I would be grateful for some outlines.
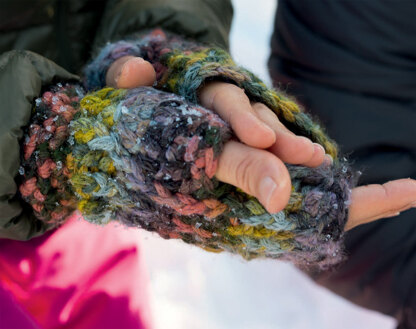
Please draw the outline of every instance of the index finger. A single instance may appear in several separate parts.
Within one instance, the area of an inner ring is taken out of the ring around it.
[[[216,82],[210,82],[203,87],[200,92],[200,99],[201,105],[215,111],[222,119],[230,124],[237,137],[245,144],[253,147],[262,148],[266,148],[270,146],[275,142],[276,138],[274,131],[267,125],[258,118],[250,103],[249,99],[242,89],[233,84],[215,81]]]

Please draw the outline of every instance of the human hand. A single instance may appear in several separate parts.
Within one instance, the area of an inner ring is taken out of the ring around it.
[[[219,180],[233,185],[258,198],[269,212],[276,212],[284,208],[289,200],[291,189],[290,176],[283,162],[314,167],[319,166],[324,160],[324,148],[318,144],[313,143],[305,137],[295,135],[281,124],[275,114],[263,104],[259,103],[251,104],[243,90],[232,84],[219,82],[211,82],[202,87],[200,95],[201,105],[214,111],[230,124],[240,141],[230,141],[226,144],[219,160],[216,176]],[[137,57],[125,56],[114,62],[107,72],[106,79],[108,85],[120,88],[132,88],[140,86],[151,86],[155,79],[155,72],[150,63]]]
[[[262,103],[250,103],[243,90],[234,85],[221,82],[211,82],[202,88],[200,94],[201,104],[217,113],[226,121],[230,123],[235,133],[246,145],[232,141],[226,144],[226,148],[220,157],[216,177],[220,180],[238,186],[250,194],[255,195],[263,205],[267,205],[267,198],[260,199],[261,190],[257,193],[251,193],[256,191],[256,184],[261,189],[261,179],[269,174],[275,182],[279,182],[280,186],[274,192],[268,209],[274,209],[281,210],[287,204],[281,200],[290,192],[290,179],[286,168],[282,163],[298,164],[309,167],[317,167],[325,161],[331,161],[329,155],[325,155],[324,149],[318,144],[313,143],[305,137],[295,135],[284,126],[273,112]],[[397,216],[400,212],[416,206],[416,181],[411,179],[402,179],[388,182],[382,185],[375,184],[358,187],[352,191],[349,215],[346,225],[345,230],[349,230],[356,226],[383,218]],[[270,132],[271,127],[275,135],[275,140]],[[267,147],[267,151],[259,150]]]
[[[317,167],[325,161],[331,161],[329,156],[325,156],[324,148],[305,137],[296,135],[289,130],[280,122],[278,118],[268,107],[261,103],[252,103],[242,89],[233,84],[213,81],[206,84],[200,89],[199,96],[201,105],[216,112],[222,119],[230,124],[234,132],[241,142],[237,141],[230,141],[226,143],[219,160],[216,176],[219,180],[239,187],[247,193],[255,196],[270,213],[281,211],[288,203],[291,192],[291,182],[289,173],[284,163],[297,164],[309,167]]]
[[[221,82],[209,82],[202,87],[199,94],[201,105],[214,111],[230,124],[233,130],[241,142],[234,140],[227,142],[220,157],[216,173],[217,179],[240,188],[249,194],[253,195],[272,213],[282,210],[286,205],[290,197],[291,187],[290,176],[284,163],[298,164],[310,167],[317,167],[325,161],[331,161],[320,145],[313,143],[305,137],[295,135],[291,132],[281,123],[273,112],[261,103],[251,103],[243,90],[232,84]],[[382,185],[371,185],[355,188],[352,192],[348,219],[345,230],[349,230],[355,226],[386,217],[390,217],[413,206],[416,201],[416,181],[409,179],[395,180]],[[119,88],[130,88],[153,85],[156,76],[153,68],[150,63],[132,56],[126,56],[115,61],[107,72],[107,84]]]
[[[351,196],[351,204],[349,208],[349,214],[345,229],[347,231],[359,225],[377,220],[378,219],[397,216],[401,212],[416,207],[416,180],[408,178],[395,180],[382,184],[374,184],[362,186],[353,189]]]
[[[106,76],[106,85],[116,88],[134,88],[142,86],[152,86],[156,79],[156,73],[151,63],[139,57],[133,56],[123,56],[112,63],[112,64],[107,71]]]

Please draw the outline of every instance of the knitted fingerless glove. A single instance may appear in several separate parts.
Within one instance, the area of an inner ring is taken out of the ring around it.
[[[87,70],[86,85],[91,88],[102,84],[105,70],[121,54],[135,54],[151,61],[158,73],[158,88],[172,91],[181,96],[146,87],[129,90],[117,90],[106,88],[83,96],[81,87],[73,85],[57,86],[46,92],[36,102],[32,118],[23,147],[20,192],[25,201],[31,204],[36,215],[42,220],[56,222],[62,221],[77,207],[87,220],[102,224],[111,220],[157,232],[164,238],[176,238],[214,252],[227,251],[240,254],[246,259],[261,257],[277,258],[290,261],[299,267],[325,270],[346,259],[343,247],[344,228],[347,217],[350,192],[356,180],[345,159],[337,159],[336,146],[310,118],[293,102],[269,89],[251,73],[235,65],[227,53],[219,49],[194,45],[179,38],[154,33],[138,41],[109,44]],[[288,204],[284,210],[274,214],[269,214],[255,198],[232,186],[218,181],[214,176],[219,156],[226,141],[233,137],[229,125],[214,113],[190,102],[196,101],[198,88],[211,76],[235,83],[244,89],[251,99],[262,102],[271,108],[288,128],[321,144],[334,159],[334,164],[315,168],[287,165],[292,181],[292,194]]]

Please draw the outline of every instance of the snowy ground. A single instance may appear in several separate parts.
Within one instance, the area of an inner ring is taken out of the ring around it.
[[[377,313],[365,310],[346,301],[317,285],[289,264],[266,260],[246,262],[237,257],[226,254],[212,254],[178,241],[167,241],[147,232],[142,232],[142,248],[148,267],[150,278],[151,305],[156,329],[284,329],[307,329],[311,328],[328,329],[352,329],[356,328],[377,329],[391,329],[395,327],[395,320]],[[238,63],[251,69],[268,82],[269,80],[266,67],[273,16],[276,4],[275,0],[234,0],[235,17],[231,37],[231,52]]]

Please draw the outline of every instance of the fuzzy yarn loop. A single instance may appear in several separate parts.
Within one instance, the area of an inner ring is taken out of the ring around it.
[[[23,142],[21,158],[21,165],[18,178],[20,195],[32,208],[36,217],[47,223],[60,224],[76,209],[77,201],[68,180],[70,172],[66,164],[66,158],[71,150],[71,146],[68,142],[69,133],[69,124],[79,110],[79,101],[85,95],[82,86],[69,84],[65,85],[58,84],[53,86],[34,102],[30,124],[26,127]]]
[[[347,216],[347,207],[354,178],[345,160],[341,159],[332,166],[313,168],[292,165],[288,166],[292,181],[292,194],[288,205],[284,210],[274,214],[269,214],[257,199],[230,185],[218,181],[214,176],[218,159],[225,143],[234,136],[228,124],[211,111],[187,101],[183,97],[147,87],[125,90],[105,88],[81,97],[80,86],[66,85],[47,91],[35,103],[31,124],[23,141],[21,196],[32,205],[36,215],[43,220],[59,222],[76,207],[81,211],[85,219],[98,224],[104,224],[111,220],[117,220],[126,225],[157,232],[162,237],[179,239],[213,252],[226,251],[239,254],[246,259],[265,257],[287,260],[306,268],[327,269],[343,260],[343,230]],[[65,133],[57,134],[58,127],[65,127]],[[41,199],[38,192],[44,185],[50,188],[43,190]],[[44,127],[41,133],[34,126]],[[48,153],[44,151],[47,143]]]
[[[105,87],[105,74],[112,63],[119,58],[129,55],[141,57],[152,64],[156,72],[157,88],[183,96],[187,100],[193,103],[198,103],[198,91],[205,81],[216,80],[229,82],[241,87],[252,101],[262,102],[272,110],[286,127],[296,134],[304,136],[323,146],[336,162],[338,158],[337,144],[327,136],[321,126],[302,110],[297,103],[281,92],[267,87],[257,76],[244,68],[237,65],[226,51],[220,48],[196,43],[171,33],[166,33],[158,28],[144,35],[134,35],[129,39],[107,44],[84,70],[85,76],[84,84],[88,90]]]
[[[228,53],[221,49],[198,44],[185,40],[179,36],[156,30],[146,35],[106,45],[86,68],[84,85],[90,90],[104,87],[106,70],[117,59],[127,55],[139,56],[151,62],[157,74],[156,89],[145,87],[128,90],[105,88],[84,95],[81,87],[76,85],[54,86],[35,102],[31,124],[27,129],[23,145],[20,192],[21,197],[31,205],[37,218],[59,224],[76,206],[86,219],[97,224],[104,224],[112,220],[118,220],[124,224],[157,232],[161,237],[179,239],[213,252],[229,251],[248,259],[263,257],[287,260],[302,268],[324,270],[333,267],[346,258],[343,242],[350,195],[358,177],[351,170],[346,159],[338,157],[336,144],[328,138],[321,127],[293,101],[278,91],[269,88],[252,73],[236,65]],[[233,83],[242,88],[251,100],[262,102],[276,114],[284,125],[296,134],[305,136],[322,145],[334,159],[334,164],[311,168],[301,166],[287,165],[292,181],[292,193],[288,204],[284,210],[273,214],[267,212],[257,199],[232,186],[216,180],[215,175],[218,159],[226,142],[235,137],[228,124],[213,112],[197,105],[197,92],[205,82],[214,79]]]

